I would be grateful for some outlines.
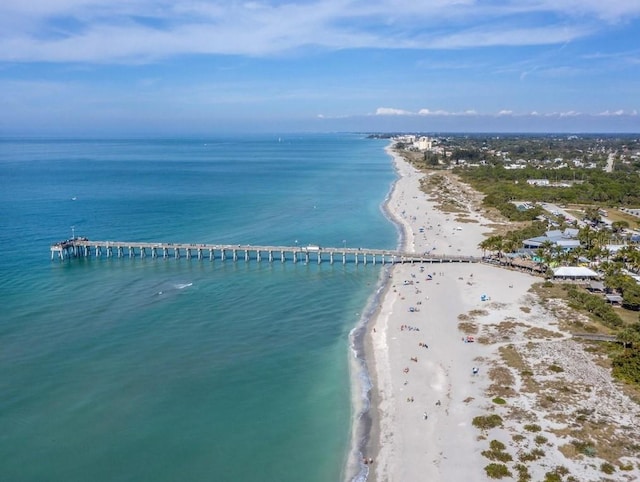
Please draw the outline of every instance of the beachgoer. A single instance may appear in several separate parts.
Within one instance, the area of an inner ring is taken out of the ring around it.
[[[423,416],[424,420],[427,420],[428,419],[428,415],[427,412],[424,412]]]

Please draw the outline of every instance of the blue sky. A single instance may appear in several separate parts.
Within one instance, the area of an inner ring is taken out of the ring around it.
[[[149,134],[208,134],[243,130],[273,132],[310,131],[388,131],[640,132],[640,0],[327,0],[323,1],[105,0],[1,0],[0,9],[0,135]]]

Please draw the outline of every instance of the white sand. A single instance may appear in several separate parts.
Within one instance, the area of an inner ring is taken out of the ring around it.
[[[488,440],[479,439],[481,432],[471,424],[473,417],[494,412],[495,408],[485,393],[490,383],[488,372],[498,358],[497,350],[501,343],[463,343],[458,316],[475,309],[484,310],[488,313],[476,322],[487,328],[504,320],[521,320],[525,313],[520,307],[532,305],[529,287],[540,278],[483,264],[415,264],[395,265],[391,272],[391,286],[383,298],[378,316],[372,322],[369,333],[373,356],[369,363],[374,385],[374,417],[379,429],[378,445],[365,455],[374,459],[368,479],[374,481],[466,481],[489,480],[483,469],[490,461],[480,454],[488,448]],[[391,214],[403,223],[406,232],[405,247],[407,251],[423,252],[433,250],[439,254],[482,255],[478,247],[490,222],[471,210],[465,216],[475,218],[478,223],[455,223],[456,215],[439,212],[419,186],[419,180],[423,175],[397,155],[393,158],[400,176],[388,203]],[[574,476],[581,466],[568,463],[558,451],[546,458],[547,466],[566,465]],[[497,438],[509,446],[511,434],[522,429],[512,424],[501,431],[495,428],[488,439]],[[556,330],[554,319],[535,309],[529,314],[531,324],[542,318],[547,329]],[[544,470],[533,467],[534,480],[544,479]],[[490,301],[480,301],[483,294],[490,296]],[[518,448],[510,445],[515,460]],[[472,367],[479,367],[478,375],[472,375]],[[526,403],[524,399],[514,399],[513,404]]]

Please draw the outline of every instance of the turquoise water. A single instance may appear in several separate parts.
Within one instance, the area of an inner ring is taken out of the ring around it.
[[[300,136],[146,140],[0,139],[0,289],[3,313],[0,317],[0,480],[29,481],[105,480],[327,481],[343,479],[353,420],[349,365],[349,335],[379,280],[380,266],[331,264],[158,259],[77,259],[65,262],[50,261],[49,245],[74,234],[92,239],[245,244],[395,247],[398,234],[379,209],[395,176],[383,142],[354,135],[310,135]]]

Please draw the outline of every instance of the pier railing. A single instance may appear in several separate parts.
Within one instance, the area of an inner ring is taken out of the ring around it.
[[[322,261],[349,263],[395,264],[400,263],[473,263],[481,261],[480,257],[456,255],[443,255],[427,253],[422,254],[380,249],[361,248],[306,246],[272,246],[205,244],[195,243],[141,242],[113,241],[93,241],[81,236],[56,243],[51,246],[51,259],[62,260],[76,258],[104,257],[111,258],[158,258],[222,260],[269,261],[317,262],[319,265]]]

